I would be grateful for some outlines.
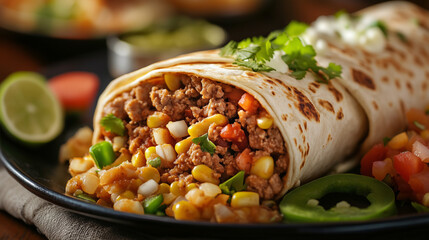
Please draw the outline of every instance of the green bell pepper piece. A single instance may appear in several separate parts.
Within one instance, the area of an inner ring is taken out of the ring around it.
[[[245,172],[243,171],[241,171],[226,181],[219,185],[219,186],[223,193],[228,195],[232,195],[236,192],[245,190],[247,187],[245,183],[244,185],[244,180]]]
[[[280,203],[280,210],[284,216],[284,221],[303,222],[324,222],[347,221],[361,221],[390,216],[396,214],[395,197],[394,193],[390,187],[384,183],[373,178],[365,176],[353,174],[337,174],[323,177],[315,180],[302,186],[297,188],[286,195]],[[326,210],[323,206],[317,205],[317,200],[330,193],[344,193],[353,194],[366,197],[370,204],[367,208],[360,208],[352,206],[348,207],[342,207],[336,206]]]
[[[95,163],[98,168],[101,169],[105,166],[107,166],[113,163],[116,157],[111,143],[106,141],[103,141],[91,146],[89,150],[90,154],[94,160]]]
[[[147,214],[156,214],[160,207],[163,202],[163,196],[162,194],[158,194],[160,195],[153,196],[145,199],[143,203],[144,211]]]

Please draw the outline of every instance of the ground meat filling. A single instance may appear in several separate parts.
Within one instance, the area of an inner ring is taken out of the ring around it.
[[[228,119],[227,125],[239,124],[240,131],[244,133],[246,141],[236,142],[222,136],[222,131],[226,126],[213,123],[208,127],[208,139],[216,145],[215,153],[211,154],[203,150],[200,145],[192,143],[187,151],[177,155],[173,163],[158,168],[161,174],[161,181],[171,183],[178,180],[183,184],[194,182],[191,172],[195,166],[203,164],[213,169],[213,177],[222,182],[233,176],[241,170],[246,170],[246,183],[249,191],[257,192],[262,199],[273,199],[281,190],[283,186],[281,178],[285,173],[288,165],[288,159],[282,136],[278,128],[274,125],[264,130],[257,125],[257,120],[263,110],[260,106],[258,111],[254,112],[247,111],[240,106],[237,97],[233,97],[234,91],[243,92],[234,87],[207,79],[181,74],[176,76],[180,81],[180,87],[174,91],[168,88],[165,83],[155,81],[148,83],[143,83],[129,91],[122,94],[106,105],[104,109],[104,115],[112,114],[123,120],[127,131],[128,140],[125,146],[132,155],[157,144],[153,131],[147,124],[148,117],[154,114],[162,115],[164,121],[158,127],[166,129],[166,124],[170,121],[176,121],[185,120],[188,127],[216,114],[221,114]],[[237,160],[242,151],[249,152],[253,162],[264,156],[271,156],[275,161],[273,174],[267,178],[250,173],[250,169],[243,169]],[[188,136],[180,138],[169,137],[168,141],[172,146]],[[113,141],[114,135],[102,131],[106,138]]]

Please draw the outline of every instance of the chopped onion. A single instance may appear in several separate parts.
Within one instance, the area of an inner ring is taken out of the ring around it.
[[[175,138],[180,138],[185,137],[189,135],[187,129],[188,131],[188,127],[185,121],[183,120],[179,120],[181,121],[176,121],[174,122],[170,121],[166,126],[168,129],[171,135]]]
[[[158,189],[158,183],[152,179],[151,179],[147,181],[146,182],[139,186],[138,190],[138,194],[140,194],[146,197],[151,195],[157,191]]]
[[[429,161],[429,148],[420,142],[419,141],[415,141],[412,146],[412,150],[413,154],[420,158],[422,161],[428,163]]]

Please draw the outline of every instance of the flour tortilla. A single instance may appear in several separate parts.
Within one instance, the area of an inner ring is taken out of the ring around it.
[[[404,129],[406,125],[405,113],[410,107],[423,108],[429,101],[427,90],[429,83],[429,30],[423,26],[429,26],[429,13],[409,3],[403,2],[390,2],[381,4],[359,12],[359,14],[367,14],[386,22],[389,32],[386,50],[378,54],[372,54],[356,47],[347,45],[325,36],[320,36],[328,42],[328,49],[325,55],[317,57],[319,64],[326,66],[330,61],[339,64],[343,67],[342,78],[332,79],[329,84],[318,84],[313,75],[309,74],[302,80],[296,80],[288,75],[276,72],[264,73],[253,72],[233,65],[231,59],[220,57],[217,50],[198,52],[181,56],[157,63],[123,76],[111,82],[99,99],[94,117],[94,143],[102,140],[99,123],[103,115],[104,106],[125,91],[129,91],[142,82],[161,77],[167,73],[181,73],[210,79],[237,87],[253,95],[273,118],[283,137],[289,159],[288,168],[283,178],[284,186],[280,196],[293,187],[324,174],[334,167],[343,164],[350,155],[358,156],[375,143]],[[422,25],[411,28],[412,18],[418,18]],[[397,36],[396,31],[400,31],[407,39],[406,43]],[[348,166],[356,166],[356,156],[353,163],[348,162]]]

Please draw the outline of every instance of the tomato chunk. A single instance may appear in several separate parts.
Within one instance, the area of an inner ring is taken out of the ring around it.
[[[89,72],[69,72],[54,77],[50,79],[48,83],[50,87],[58,98],[66,110],[84,110],[90,107],[96,96],[99,86],[99,81],[98,77],[94,74]]]
[[[247,148],[237,156],[235,160],[238,168],[241,170],[243,170],[247,173],[249,173],[253,162],[253,159],[251,155],[250,154],[251,150],[248,148]]]
[[[373,163],[377,161],[383,161],[386,157],[387,149],[382,143],[376,145],[370,150],[365,154],[361,161],[361,167],[360,171],[362,175],[371,176],[372,176],[372,171]]]
[[[245,110],[251,113],[256,113],[257,109],[259,108],[259,104],[257,100],[251,95],[247,93],[244,93],[241,97],[238,103],[240,107],[241,107]]]
[[[409,180],[408,182],[414,192],[419,195],[423,195],[428,192],[429,192],[429,168],[425,168],[424,170],[415,174],[411,175]]]
[[[244,150],[248,145],[248,142],[247,137],[244,131],[239,123],[235,122],[236,123],[226,125],[221,131],[220,136],[224,139],[233,143],[237,145],[237,146],[240,150]]]
[[[394,163],[394,167],[398,174],[407,182],[409,181],[411,175],[415,174],[423,170],[425,164],[416,156],[412,153],[407,151],[399,154],[393,157]]]

